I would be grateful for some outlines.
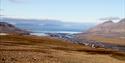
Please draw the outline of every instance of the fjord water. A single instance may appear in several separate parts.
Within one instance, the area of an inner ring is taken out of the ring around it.
[[[47,36],[46,32],[47,33],[66,33],[71,34],[82,33],[78,31],[74,32],[76,31],[42,31],[40,32],[32,32],[31,35],[43,36]]]
[[[92,23],[82,23],[68,22],[64,22],[59,20],[55,20],[47,19],[48,20],[40,19],[42,20],[34,19],[22,19],[8,18],[2,18],[0,21],[7,22],[12,24],[19,28],[33,32],[32,34],[41,35],[43,35],[43,33],[72,33],[70,34],[75,33],[77,33],[85,31],[90,28],[94,26],[96,24]]]

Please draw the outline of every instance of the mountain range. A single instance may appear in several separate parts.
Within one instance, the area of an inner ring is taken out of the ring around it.
[[[7,22],[16,26],[20,28],[29,30],[34,32],[49,31],[58,31],[56,32],[61,31],[69,31],[78,32],[85,31],[94,26],[94,24],[92,23],[78,23],[64,22],[59,20],[45,19],[27,19],[15,18],[11,18],[3,17],[0,21],[3,22]]]
[[[112,21],[107,21],[98,25],[94,27],[89,29],[87,32],[87,33],[92,34],[106,34],[104,35],[108,34],[112,34],[119,35],[120,34],[125,36],[125,18],[124,18],[119,21],[120,22],[115,23]]]

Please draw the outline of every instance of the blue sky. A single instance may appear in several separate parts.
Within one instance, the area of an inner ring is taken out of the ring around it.
[[[125,17],[125,0],[0,0],[1,2],[0,6],[2,7],[0,7],[1,11],[0,9],[1,14],[8,17],[20,18],[24,18],[41,19],[52,19],[61,20],[67,22],[99,22],[98,18],[99,19],[105,17],[118,17],[122,18]]]

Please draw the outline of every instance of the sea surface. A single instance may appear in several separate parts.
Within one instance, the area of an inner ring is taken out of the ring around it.
[[[73,34],[82,33],[78,31],[40,31],[38,32],[32,32],[31,35],[44,36],[49,36],[45,33],[64,33]]]

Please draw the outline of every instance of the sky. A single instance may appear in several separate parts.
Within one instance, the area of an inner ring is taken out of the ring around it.
[[[61,20],[65,22],[77,22],[81,23],[82,21],[82,23],[87,22],[87,23],[91,22],[95,23],[101,21],[98,19],[106,17],[115,17],[124,18],[125,16],[125,0],[0,0],[0,15],[4,15],[6,17],[18,18],[33,19],[50,19]]]

